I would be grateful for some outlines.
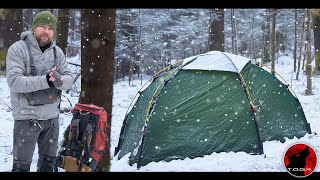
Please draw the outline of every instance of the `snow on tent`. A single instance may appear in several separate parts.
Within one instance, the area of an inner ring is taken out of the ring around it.
[[[139,92],[134,105],[130,106],[124,120],[115,152],[119,160],[130,152],[129,165],[136,163],[138,168],[152,162],[199,157],[217,152],[238,152],[242,151],[251,154],[263,154],[263,147],[262,142],[266,141],[277,140],[284,142],[285,138],[302,137],[307,133],[311,133],[310,125],[307,121],[299,100],[293,95],[288,86],[273,75],[256,64],[252,63],[250,59],[241,56],[219,51],[210,51],[210,52],[187,58],[182,61],[175,67],[166,68],[151,78],[148,86]]]

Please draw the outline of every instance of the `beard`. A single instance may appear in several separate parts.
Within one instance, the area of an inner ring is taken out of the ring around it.
[[[43,47],[48,44],[52,41],[52,37],[51,37],[47,34],[35,34],[35,37],[38,42],[40,47]]]

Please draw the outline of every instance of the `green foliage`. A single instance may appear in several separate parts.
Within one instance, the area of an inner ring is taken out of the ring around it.
[[[319,18],[320,14],[320,9],[312,9],[311,11],[311,15],[313,16],[314,19],[315,17]]]
[[[6,13],[5,9],[0,9],[0,19],[4,19],[6,15]]]
[[[6,69],[4,69],[6,62],[7,50],[1,49],[0,52],[0,71],[4,71]]]
[[[315,54],[315,66],[313,72],[314,75],[319,75],[320,73],[320,52],[318,51],[316,51]]]

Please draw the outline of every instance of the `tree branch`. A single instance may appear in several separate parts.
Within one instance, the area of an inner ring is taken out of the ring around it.
[[[81,65],[79,64],[74,63],[70,62],[66,62],[68,63],[75,66],[81,67]]]

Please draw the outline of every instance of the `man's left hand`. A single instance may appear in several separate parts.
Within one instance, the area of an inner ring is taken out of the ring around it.
[[[52,81],[56,88],[57,87],[61,87],[63,83],[63,76],[61,76],[59,72],[56,71],[57,69],[56,65],[51,71],[49,74],[50,78],[49,77],[49,81]]]

